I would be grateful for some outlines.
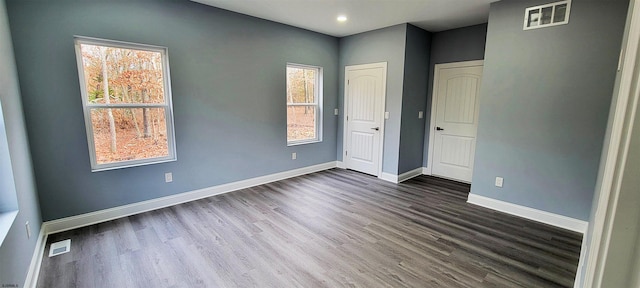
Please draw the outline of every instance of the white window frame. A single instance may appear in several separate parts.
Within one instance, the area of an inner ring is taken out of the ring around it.
[[[177,160],[175,145],[175,138],[169,67],[168,49],[165,47],[134,43],[79,36],[74,36],[75,47],[83,108],[92,172],[102,171],[160,163],[168,162]],[[88,93],[85,82],[84,68],[81,48],[81,44],[96,45],[117,48],[131,49],[157,52],[161,54],[162,61],[165,103],[145,103],[135,104],[131,103],[107,104],[89,103]],[[98,164],[96,158],[95,144],[93,134],[93,126],[91,120],[91,110],[97,108],[164,108],[167,133],[168,151],[168,156],[114,162],[102,164]]]
[[[571,0],[562,1],[541,5],[527,8],[525,11],[525,15],[524,19],[523,30],[528,30],[549,27],[567,24],[569,23],[570,10],[571,6]],[[546,24],[541,24],[540,22],[542,18],[541,15],[538,19],[538,24],[534,26],[528,27],[529,21],[530,11],[537,10],[542,14],[542,9],[551,7],[552,9],[551,22]],[[555,15],[556,10],[556,6],[562,5],[564,4],[568,5],[566,7],[565,17],[564,21],[557,22],[553,22]]]
[[[321,142],[322,142],[322,120],[323,106],[322,108],[323,100],[323,68],[319,66],[308,65],[291,63],[287,63],[285,71],[286,85],[285,89],[288,89],[288,76],[286,69],[290,68],[307,69],[315,69],[317,74],[314,90],[315,95],[314,99],[314,103],[288,103],[287,97],[285,97],[286,107],[293,106],[312,106],[316,108],[315,111],[316,137],[312,139],[296,140],[289,141],[287,133],[287,146],[291,146]],[[288,115],[287,118],[287,127],[289,123]]]

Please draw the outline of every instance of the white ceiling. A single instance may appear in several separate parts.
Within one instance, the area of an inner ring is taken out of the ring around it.
[[[302,28],[337,37],[341,37],[404,23],[410,23],[431,32],[435,32],[483,23],[487,22],[489,10],[489,4],[499,0],[191,0],[201,3],[236,12]],[[339,23],[336,19],[338,15],[346,15],[349,19],[343,23]]]

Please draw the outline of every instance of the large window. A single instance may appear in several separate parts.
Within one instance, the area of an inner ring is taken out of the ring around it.
[[[287,141],[288,145],[292,145],[316,142],[321,141],[322,122],[321,118],[322,88],[322,68],[318,67],[293,64],[288,64],[286,69],[287,83]]]
[[[168,60],[166,48],[146,45],[80,37],[76,37],[75,41],[82,98],[90,155],[92,171],[111,169],[170,161],[176,160]]]

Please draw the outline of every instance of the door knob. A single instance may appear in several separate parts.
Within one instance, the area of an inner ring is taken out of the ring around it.
[[[376,128],[370,128],[373,130],[379,131],[379,127],[374,127]]]
[[[439,131],[443,131],[444,129],[440,127],[436,127],[436,130]]]

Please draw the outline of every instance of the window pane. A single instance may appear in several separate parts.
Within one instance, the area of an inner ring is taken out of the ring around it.
[[[86,96],[89,104],[96,103],[102,104],[109,103],[165,103],[162,60],[162,54],[159,52],[84,44],[80,44],[81,48],[84,72],[84,80],[87,92]],[[104,98],[105,84],[110,98]],[[104,81],[105,73],[108,81]]]
[[[553,11],[553,7],[552,6],[543,8],[542,9],[541,23],[542,25],[546,24],[550,24],[551,22],[552,15]]]
[[[529,11],[527,26],[527,27],[531,27],[538,26],[538,22],[540,15],[540,10],[538,9],[534,9]]]
[[[112,108],[110,109],[96,108],[91,110],[91,118],[97,165],[123,161],[162,157],[169,155],[167,136],[167,131],[164,108]],[[114,133],[112,133],[112,124],[113,122],[113,129]]]
[[[566,12],[567,6],[567,4],[561,4],[556,6],[555,7],[555,12],[553,22],[556,23],[565,21]]]
[[[309,140],[316,139],[316,106],[287,106],[287,140],[292,141]]]
[[[315,103],[316,99],[315,93],[318,74],[318,70],[313,68],[287,67],[287,103]]]

